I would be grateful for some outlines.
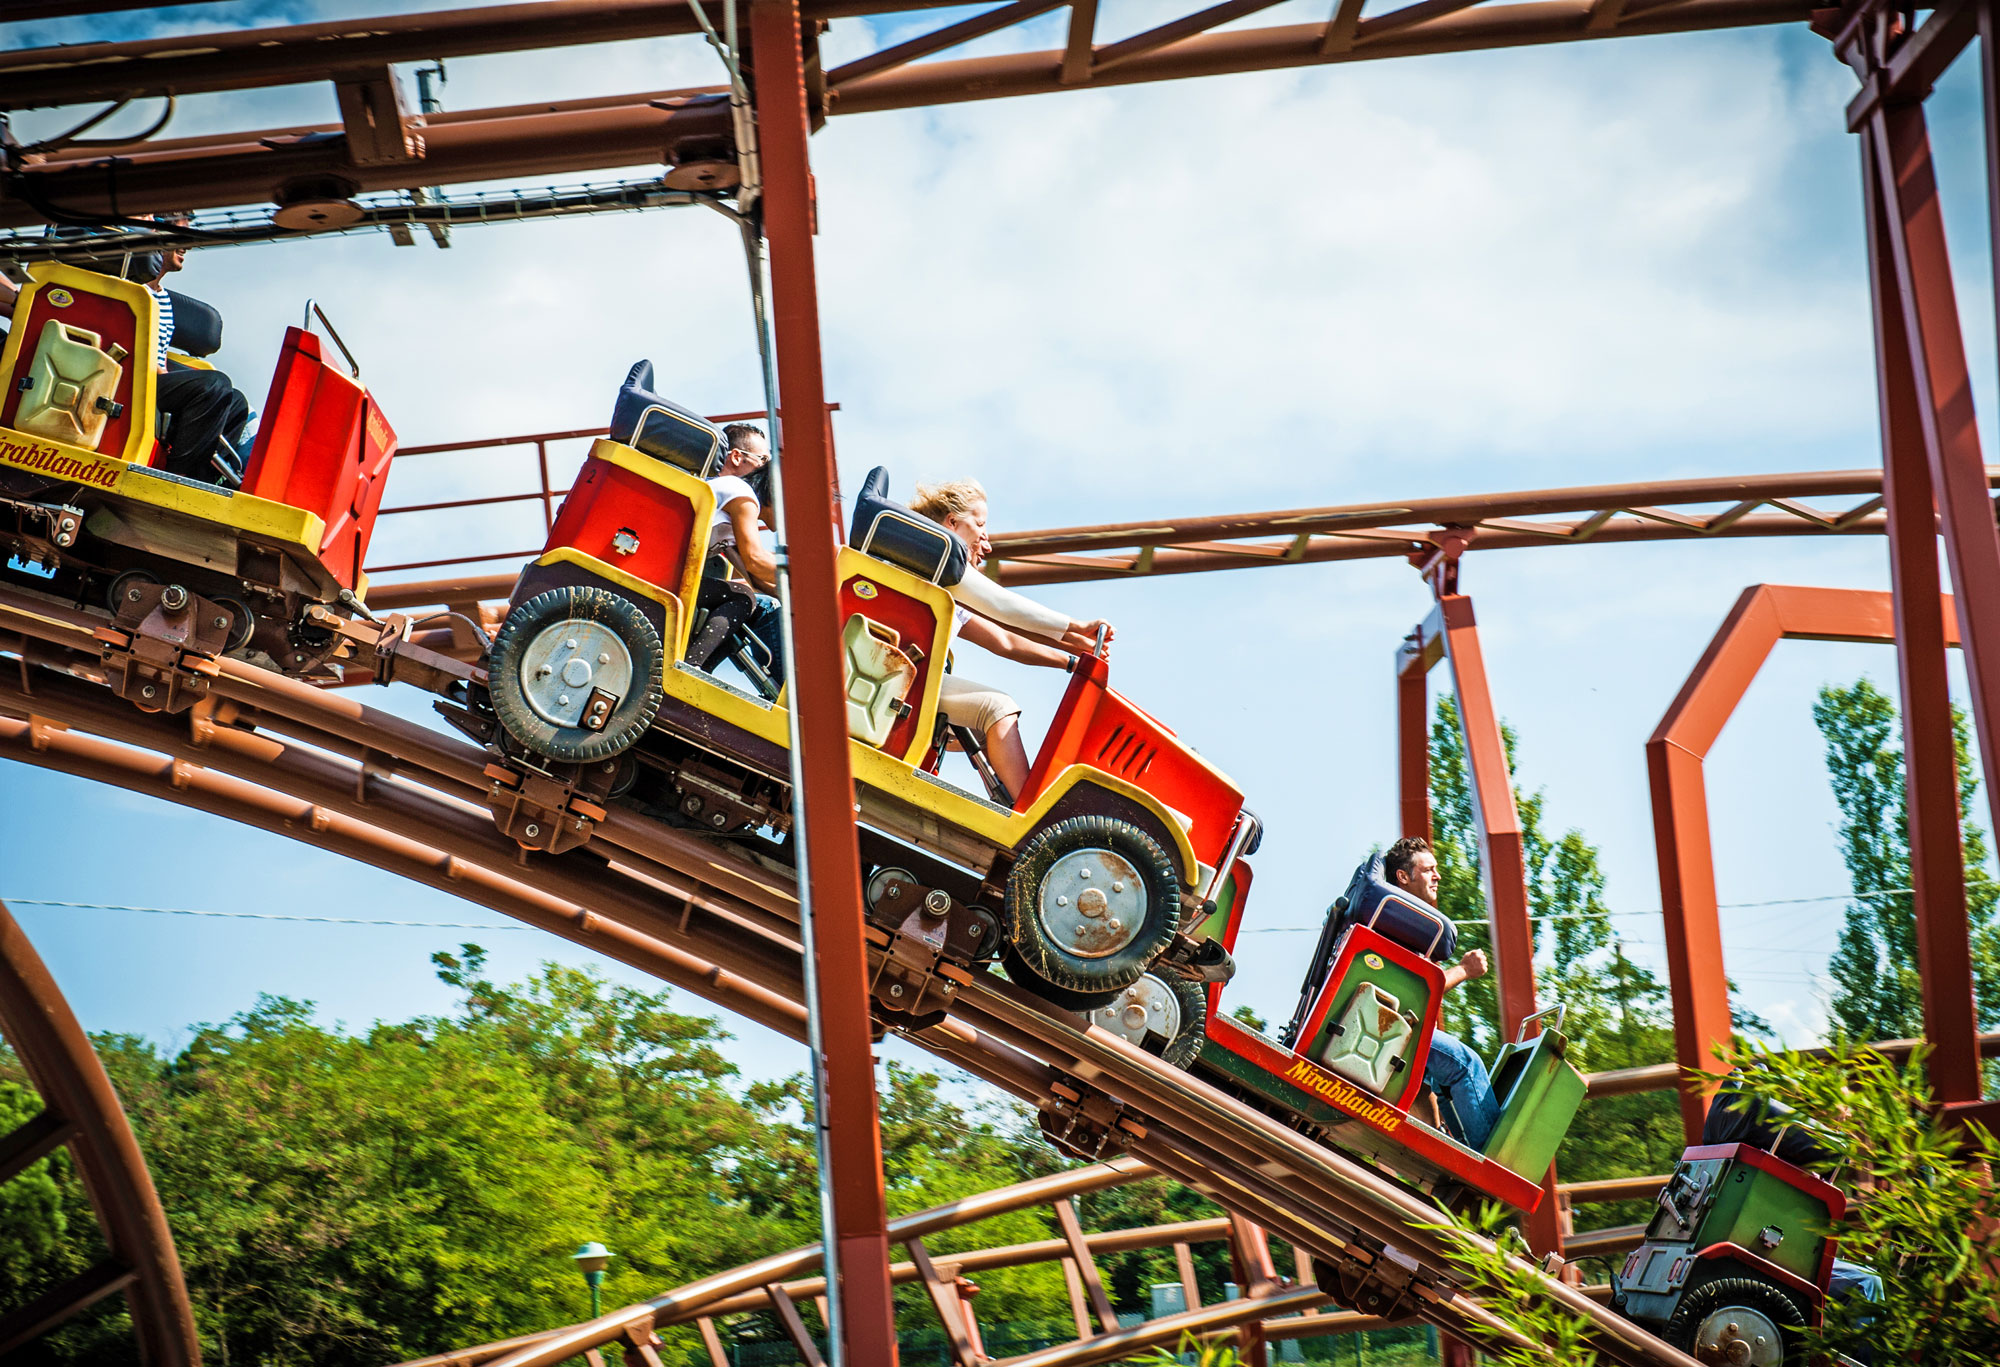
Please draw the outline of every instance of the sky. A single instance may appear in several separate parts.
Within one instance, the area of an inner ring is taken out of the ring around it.
[[[894,484],[971,474],[987,483],[996,530],[1712,475],[1851,468],[1879,464],[1858,160],[1843,114],[1853,76],[1802,26],[1379,62],[836,118],[814,140],[822,328],[843,486],[885,464]],[[694,209],[457,231],[449,251],[366,236],[194,252],[180,287],[220,306],[229,329],[219,361],[255,401],[308,295],[328,310],[405,445],[598,426],[630,362],[651,357],[663,392],[704,412],[762,407],[742,261],[731,225]],[[546,959],[632,972],[401,880],[210,818],[0,760],[0,886],[89,1029],[139,1033],[170,1047],[274,992],[351,1027],[449,1008],[427,955],[475,939],[509,977]],[[1117,623],[1112,681],[1239,781],[1269,828],[1227,998],[1283,1018],[1323,910],[1358,861],[1395,834],[1393,652],[1430,601],[1407,565],[1382,561],[1039,588],[1033,594],[1077,617]],[[1643,743],[1744,586],[1765,582],[1886,588],[1886,548],[1878,538],[1796,538],[1487,552],[1466,561],[1497,708],[1519,735],[1519,784],[1601,848],[1616,928],[1633,956],[1665,973]],[[1782,643],[1710,755],[1708,781],[1727,961],[1747,1003],[1799,1044],[1824,1031],[1826,967],[1847,887],[1811,704],[1822,684],[1895,679],[1887,647]],[[715,58],[692,39],[452,61],[444,99],[454,109],[714,82]],[[1974,65],[1949,72],[1929,104],[1979,409],[1993,414],[1995,346]],[[6,47],[384,12],[389,4],[207,6],[0,30]],[[539,545],[539,522],[520,515],[384,520],[377,563]],[[391,476],[391,504],[525,490],[531,455],[411,458]],[[299,87],[184,100],[172,134],[335,119],[330,88]],[[1016,693],[1035,735],[1060,697],[1062,675],[968,656],[959,666]],[[799,1046],[726,1018],[747,1076],[795,1072]],[[830,65],[914,30],[844,19],[825,39]],[[1100,42],[1147,27],[1157,6],[1106,3]],[[1054,17],[964,51],[1056,46]],[[427,699],[389,688],[361,700],[423,718]],[[1316,2],[1268,10],[1254,24],[1324,17]],[[18,118],[23,137],[63,127],[64,110]],[[421,923],[356,925],[244,918],[274,916]]]

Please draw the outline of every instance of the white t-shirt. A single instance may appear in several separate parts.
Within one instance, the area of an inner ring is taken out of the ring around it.
[[[955,640],[963,626],[972,616],[969,610],[962,606],[955,603],[949,640]],[[972,574],[978,571],[967,571]]]
[[[159,370],[165,371],[168,346],[174,330],[174,311],[171,297],[164,287],[154,284],[146,287],[157,302],[157,336],[156,365]]]
[[[707,481],[715,495],[715,511],[711,520],[709,541],[711,551],[736,546],[735,527],[726,510],[731,503],[747,498],[757,505],[757,495],[747,481],[737,476],[721,475]]]

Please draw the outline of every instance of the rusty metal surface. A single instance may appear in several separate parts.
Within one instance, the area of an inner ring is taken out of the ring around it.
[[[812,1013],[823,1225],[835,1270],[831,1318],[837,1364],[893,1367],[898,1359],[870,1012],[869,972],[848,732],[846,667],[836,561],[839,550],[837,475],[825,399],[816,270],[807,64],[797,0],[757,0],[748,13],[763,180],[763,232],[768,243],[772,345],[775,356],[778,420],[772,432],[779,543],[787,548],[777,587],[785,611],[794,839],[803,891],[800,910],[809,955],[808,1009]]]
[[[199,1367],[202,1355],[173,1239],[143,1156],[109,1078],[51,974],[6,906],[0,903],[0,1035],[13,1050],[43,1104],[36,1137],[37,1156],[65,1144],[81,1178],[104,1239],[106,1259],[78,1279],[0,1318],[0,1359],[7,1356],[101,1298],[122,1289],[129,1308],[139,1359],[150,1367]]]
[[[1990,813],[2000,812],[2000,543],[1985,479],[1969,374],[1922,102],[1884,99],[1875,101],[1861,129],[1880,349],[1896,349],[1880,366],[1885,405],[1884,460],[1896,469],[1897,488],[1911,499],[1933,499],[1959,617],[1970,703]],[[1925,572],[1913,562],[1935,554],[1930,539],[1911,527],[1894,592],[1920,600],[1899,610],[1899,664],[1902,675],[1918,949],[1923,977],[1926,1032],[1938,1049],[1928,1068],[1937,1096],[1947,1105],[1977,1105],[1983,1096],[1976,1040],[1978,1028],[1959,842],[1956,774],[1942,643],[1929,601],[1935,594],[1935,568]],[[1882,82],[1891,53],[1878,46],[1880,30],[1862,28],[1845,34],[1837,47],[1867,81]],[[1881,325],[1892,314],[1900,314],[1900,327]]]

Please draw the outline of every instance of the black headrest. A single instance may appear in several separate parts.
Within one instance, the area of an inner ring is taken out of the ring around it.
[[[849,541],[854,548],[947,588],[957,585],[965,575],[968,564],[967,549],[958,537],[931,519],[919,515],[887,497],[889,478],[885,466],[872,469],[855,497]]]
[[[1456,959],[1457,929],[1440,911],[1388,880],[1383,852],[1378,852],[1356,870],[1346,891],[1333,905],[1342,925],[1369,924],[1392,940],[1441,963]]]
[[[218,310],[206,302],[173,290],[167,290],[173,309],[174,328],[169,341],[170,348],[190,356],[205,357],[215,354],[222,346],[223,320]]]
[[[89,271],[141,282],[150,282],[160,278],[165,265],[163,252],[113,252],[100,256],[68,257],[64,263]],[[80,239],[103,235],[97,229],[74,225],[49,225],[44,231],[45,238]]]
[[[653,393],[653,366],[647,359],[632,366],[615,402],[610,428],[610,438],[706,480],[714,475],[725,453],[721,430],[698,415]]]

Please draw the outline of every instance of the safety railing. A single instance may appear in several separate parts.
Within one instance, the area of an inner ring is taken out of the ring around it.
[[[414,515],[463,514],[471,511],[539,503],[543,533],[553,528],[560,500],[570,491],[567,483],[558,484],[551,461],[551,445],[606,437],[609,428],[597,427],[401,447],[396,456],[398,464],[422,457],[504,451],[532,447],[535,454],[536,479],[530,487],[519,491],[401,504],[381,508],[376,516],[378,533],[383,519]],[[521,561],[541,553],[541,543],[525,548],[485,551],[423,559],[368,564],[365,569],[371,578],[394,573],[465,568],[497,561]],[[767,412],[760,410],[712,415],[707,420],[717,425],[740,421],[766,421]],[[828,404],[828,412],[838,411],[838,404]]]

